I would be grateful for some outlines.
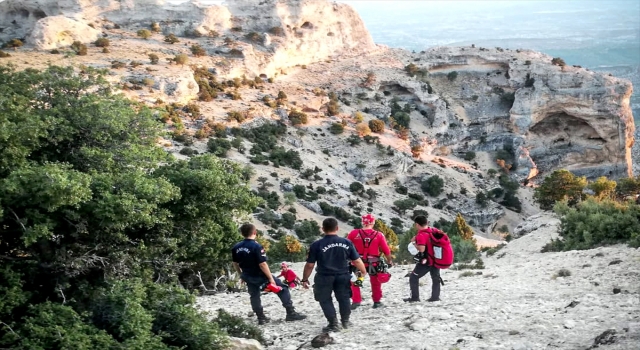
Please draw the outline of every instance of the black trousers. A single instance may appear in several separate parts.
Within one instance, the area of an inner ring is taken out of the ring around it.
[[[349,319],[351,311],[350,308],[350,300],[351,296],[350,279],[351,277],[349,273],[337,275],[324,275],[316,274],[314,278],[314,284],[313,288],[315,301],[318,301],[323,311],[325,317],[330,321],[336,318],[336,311],[333,303],[332,294],[333,292],[338,303],[340,314],[342,321],[350,320]]]
[[[262,291],[260,288],[264,283],[268,283],[266,276],[250,276],[243,274],[241,277],[247,285],[248,292],[249,292],[252,309],[256,314],[264,312],[261,302],[261,295]],[[282,303],[283,307],[288,308],[292,306],[293,304],[288,286],[282,283],[279,279],[274,277],[274,280],[278,286],[283,287],[282,291],[277,294]]]
[[[431,299],[439,299],[440,291],[440,269],[432,266],[425,265],[418,263],[415,267],[413,271],[410,276],[409,281],[411,292],[411,298],[415,300],[419,300],[419,279],[425,275],[426,273],[430,273],[432,282],[432,288]]]

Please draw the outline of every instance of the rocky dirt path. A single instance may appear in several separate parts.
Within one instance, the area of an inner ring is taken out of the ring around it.
[[[619,246],[559,253],[540,253],[540,248],[556,235],[558,220],[542,214],[529,224],[540,226],[544,223],[548,225],[514,241],[491,257],[484,257],[486,268],[482,270],[446,271],[442,274],[446,284],[443,288],[441,302],[405,305],[401,300],[408,295],[408,278],[403,277],[411,270],[410,266],[394,266],[392,280],[384,286],[386,309],[372,309],[370,299],[352,314],[352,320],[357,326],[333,335],[336,343],[324,349],[586,349],[594,344],[594,339],[609,329],[615,330],[612,344],[599,345],[598,349],[640,349],[640,250]],[[272,342],[268,349],[297,349],[318,334],[326,322],[310,291],[294,290],[293,296],[297,309],[311,316],[304,322],[284,323],[284,312],[274,295],[263,297],[265,308],[274,321],[264,328],[265,334]],[[250,310],[248,294],[222,294],[199,298],[199,305],[204,310],[213,312],[221,307],[254,323],[256,319],[248,317]],[[429,279],[423,278],[422,299],[427,300],[431,285]],[[558,277],[561,269],[569,270],[570,276]],[[295,270],[301,274],[303,264],[295,264]],[[366,286],[363,295],[370,295],[370,289]],[[472,276],[464,276],[466,271],[471,271]],[[309,342],[301,348],[311,348]]]

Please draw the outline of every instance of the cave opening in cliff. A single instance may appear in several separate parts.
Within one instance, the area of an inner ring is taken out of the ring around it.
[[[548,140],[553,146],[581,144],[605,143],[605,141],[591,125],[581,119],[564,112],[558,112],[550,114],[532,127],[529,132],[539,137]]]

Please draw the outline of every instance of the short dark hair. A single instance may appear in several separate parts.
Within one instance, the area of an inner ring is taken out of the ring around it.
[[[245,223],[240,227],[240,231],[243,237],[246,238],[252,235],[255,229],[255,227],[254,225],[249,223]]]
[[[423,227],[427,226],[429,223],[429,222],[426,216],[422,215],[419,215],[414,218],[414,222],[420,226]]]
[[[338,228],[338,221],[334,218],[327,218],[323,221],[322,225],[322,229],[324,232],[328,232],[330,233],[336,231]]]

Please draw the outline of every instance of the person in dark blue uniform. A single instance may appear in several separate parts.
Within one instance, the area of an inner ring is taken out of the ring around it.
[[[328,218],[323,221],[322,229],[325,234],[323,238],[311,244],[306,264],[304,269],[302,282],[305,289],[310,288],[308,279],[317,263],[313,289],[315,300],[318,301],[329,324],[322,330],[326,332],[338,332],[340,328],[332,298],[332,292],[335,293],[335,297],[338,302],[342,326],[349,329],[350,323],[349,319],[351,311],[350,307],[351,289],[350,282],[351,278],[349,261],[360,271],[362,277],[366,275],[366,270],[363,263],[352,242],[337,235],[339,229],[337,220],[333,218]]]
[[[235,245],[232,249],[232,254],[233,266],[247,285],[252,308],[257,316],[259,325],[269,322],[269,318],[265,316],[261,302],[261,292],[264,290],[275,292],[281,301],[286,310],[286,321],[304,320],[306,316],[295,311],[288,286],[284,285],[281,281],[273,276],[267,264],[267,257],[264,248],[255,240],[257,233],[255,226],[251,224],[243,224],[240,229],[242,235],[245,239]]]

